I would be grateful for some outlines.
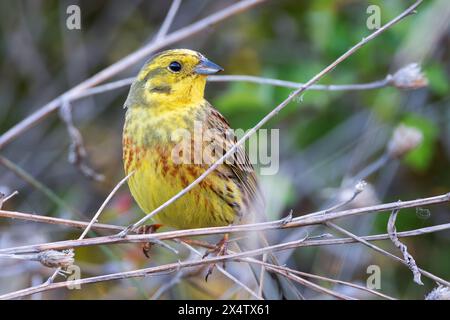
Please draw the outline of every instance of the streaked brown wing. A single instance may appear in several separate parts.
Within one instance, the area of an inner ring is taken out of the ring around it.
[[[238,185],[247,200],[247,209],[256,211],[264,209],[264,200],[261,192],[259,188],[258,181],[253,166],[250,162],[249,158],[244,149],[241,146],[237,148],[235,153],[231,156],[233,161],[225,161],[223,165],[216,170],[220,171],[227,171],[225,173],[231,174],[233,179]],[[237,142],[237,138],[232,131],[226,119],[213,107],[208,102],[207,109],[207,120],[206,118],[207,129],[213,130],[215,133],[213,142],[217,150],[225,149],[217,155],[214,160],[217,160]]]

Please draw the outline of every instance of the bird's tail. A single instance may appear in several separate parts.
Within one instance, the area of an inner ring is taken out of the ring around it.
[[[285,299],[303,299],[303,296],[293,282],[289,279],[277,273],[267,272],[263,266],[250,263],[250,267],[254,277],[259,285],[259,295],[264,299],[274,300]],[[253,236],[251,241],[243,241],[240,246],[239,250],[246,251],[269,246],[269,242],[263,232],[256,232],[255,236]],[[272,252],[269,252],[262,255],[262,261],[275,265],[280,266],[280,262]]]

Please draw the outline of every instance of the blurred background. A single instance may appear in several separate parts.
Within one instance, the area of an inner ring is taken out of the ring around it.
[[[381,80],[410,63],[420,63],[429,86],[415,90],[403,90],[393,87],[362,91],[309,91],[286,108],[264,127],[280,129],[280,169],[276,175],[260,177],[268,204],[267,214],[272,220],[285,216],[291,211],[297,216],[330,206],[349,197],[356,179],[362,175],[369,185],[352,206],[365,206],[402,199],[409,200],[450,192],[450,114],[449,87],[450,65],[450,6],[446,0],[429,0],[420,5],[417,14],[409,17],[368,44],[323,79],[322,84],[352,84]],[[4,132],[54,98],[150,41],[157,32],[170,6],[170,1],[27,1],[0,1],[0,134]],[[224,74],[242,74],[305,82],[370,32],[366,26],[368,5],[376,4],[381,10],[381,22],[385,23],[400,13],[412,2],[399,0],[385,1],[305,1],[284,0],[266,2],[209,28],[172,46],[197,50],[226,69]],[[9,194],[15,190],[20,193],[5,204],[4,209],[70,219],[89,221],[110,191],[123,176],[121,140],[127,86],[73,102],[73,122],[82,134],[91,167],[104,176],[102,181],[90,180],[68,161],[70,139],[63,121],[54,113],[0,150],[0,193]],[[412,273],[404,266],[359,244],[349,244],[295,249],[277,254],[287,265],[298,270],[365,285],[368,265],[378,265],[381,271],[381,292],[403,299],[422,299],[436,284],[426,278],[422,287],[412,282]],[[183,299],[250,298],[247,293],[216,271],[207,283],[202,273],[181,279],[165,290],[159,288],[174,278],[174,274],[85,285],[81,290],[62,290],[33,295],[33,299]],[[288,95],[293,89],[240,82],[212,82],[207,85],[206,98],[226,116],[233,128],[249,129]],[[160,265],[181,258],[156,246],[150,261],[144,257],[138,244],[88,247],[76,250],[76,262],[85,277]],[[79,230],[0,217],[0,248],[78,238]],[[450,231],[403,239],[420,267],[445,279],[450,279]],[[53,271],[36,262],[1,259],[0,264],[0,294],[43,283]],[[449,204],[402,210],[397,220],[397,230],[402,231],[449,222]],[[101,215],[101,222],[126,225],[143,215],[124,186]],[[183,0],[171,28],[176,30],[236,2],[227,0],[214,1]],[[386,158],[386,149],[395,128],[401,124],[416,128],[423,135],[422,144],[400,159]],[[338,223],[359,235],[386,233],[387,213],[344,219]],[[293,239],[305,234],[318,235],[331,231],[319,226],[306,229],[272,232],[268,234],[272,243]],[[67,30],[67,6],[77,4],[81,10],[81,30]],[[319,281],[322,286],[359,298],[375,298],[366,293],[342,286]],[[110,81],[135,76],[142,65],[142,60]],[[330,297],[299,287],[307,299],[325,299]],[[396,254],[398,250],[388,241],[377,241],[377,245]],[[229,262],[226,269],[238,277],[240,265]],[[189,255],[182,250],[181,259]]]

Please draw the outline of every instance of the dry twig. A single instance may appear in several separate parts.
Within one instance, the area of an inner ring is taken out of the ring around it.
[[[282,80],[257,76],[243,75],[212,75],[207,78],[207,82],[245,82],[289,88],[293,89],[297,89],[305,85],[304,83]],[[309,86],[308,90],[313,91],[358,91],[380,89],[389,86],[395,86],[392,81],[393,77],[392,75],[388,75],[383,79],[367,83],[345,84],[334,84],[328,85],[314,84]],[[88,89],[76,96],[72,98],[72,101],[114,90],[130,86],[136,78],[134,77],[130,77],[115,81],[114,81]],[[403,70],[403,68],[396,72],[398,73]]]
[[[99,72],[61,95],[40,108],[36,111],[12,127],[0,137],[0,149],[54,112],[61,106],[61,102],[65,100],[71,101],[88,89],[108,79],[129,67],[154,52],[188,37],[208,28],[217,23],[230,17],[245,11],[265,1],[266,0],[244,0],[227,7],[198,21],[169,34],[157,41],[153,41]]]
[[[363,286],[358,285],[348,282],[340,280],[332,279],[327,277],[321,276],[316,275],[292,269],[287,267],[274,265],[273,264],[269,264],[272,268],[276,268],[293,274],[297,274],[307,278],[310,278],[324,281],[347,286],[371,293],[372,294],[390,300],[396,300],[396,299],[372,289],[367,288]],[[267,265],[267,263],[251,258],[243,258],[242,261],[250,262],[256,264]]]
[[[261,296],[257,294],[251,289],[250,288],[235,277],[224,269],[224,268],[219,265],[215,266],[220,272],[239,286],[241,287],[257,300],[262,300]],[[180,241],[181,245],[182,244],[192,252],[196,254],[197,256],[201,257],[205,256],[204,255],[189,244],[186,242]]]
[[[406,264],[410,269],[413,273],[414,277],[414,282],[420,285],[423,285],[421,278],[421,274],[413,256],[408,252],[406,245],[400,242],[397,235],[397,231],[395,225],[396,218],[399,210],[393,210],[390,216],[387,226],[387,230],[391,240],[397,248],[399,248],[402,253],[404,260]]]
[[[167,34],[181,3],[181,0],[173,0],[168,12],[154,40],[156,42],[162,40]]]
[[[159,240],[167,240],[208,235],[230,233],[241,233],[299,227],[320,224],[336,219],[341,218],[364,214],[377,213],[398,209],[416,207],[421,207],[433,204],[450,202],[450,193],[442,195],[428,198],[399,202],[395,202],[360,208],[344,210],[320,215],[316,212],[291,219],[291,221],[286,223],[284,219],[267,222],[221,227],[215,227],[184,230],[178,230],[140,235],[129,235],[124,238],[120,238],[114,235],[110,236],[98,237],[80,240],[70,240],[34,245],[30,245],[13,248],[0,249],[0,253],[32,253],[50,249],[59,250],[87,246],[108,244],[125,243],[145,242]],[[399,232],[397,236],[412,236],[450,229],[450,223],[404,232]],[[352,243],[356,240],[348,239],[330,239],[308,240],[304,241],[310,245],[326,245]],[[84,227],[86,223],[61,219],[51,218],[50,222],[72,226]],[[363,240],[371,241],[389,239],[389,234],[361,237]],[[24,218],[23,214],[19,215],[13,212],[0,210],[0,216]],[[117,226],[103,225],[98,225],[99,228],[105,230],[109,228],[112,230]],[[40,222],[49,222],[49,217],[40,220]],[[30,219],[37,221],[37,216],[31,216]]]
[[[406,262],[402,259],[378,247],[358,236],[330,222],[325,223],[327,226],[336,230],[362,243],[380,253],[386,256],[402,263],[408,266]],[[447,281],[427,271],[418,268],[418,271],[423,275],[433,280],[438,283],[446,286],[450,286],[450,282]]]
[[[100,181],[104,180],[104,176],[98,173],[88,165],[87,152],[84,146],[83,140],[82,136],[80,132],[76,127],[73,122],[72,115],[72,109],[71,105],[69,101],[66,100],[62,102],[59,114],[66,126],[71,142],[69,149],[68,159],[69,163],[73,164],[77,168],[79,169],[82,174],[88,178],[96,181]]]

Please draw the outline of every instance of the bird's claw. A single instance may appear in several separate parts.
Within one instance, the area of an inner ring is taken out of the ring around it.
[[[150,225],[143,225],[134,230],[138,234],[150,234],[155,232],[163,225],[159,224],[154,224]],[[154,243],[152,242],[147,242],[143,244],[142,249],[144,255],[148,258],[150,258],[150,252],[152,247]]]
[[[217,257],[219,257],[227,254],[229,240],[228,238],[228,234],[226,234],[216,245],[215,247],[206,251],[202,258],[204,259],[205,258],[211,254],[216,254]],[[211,275],[213,271],[216,266],[216,263],[213,263],[208,267],[207,272],[205,277],[205,281],[207,281],[209,276]],[[225,268],[225,261],[223,261],[223,268]]]

